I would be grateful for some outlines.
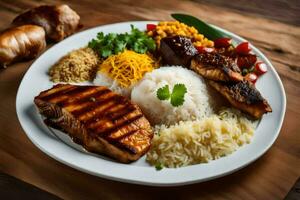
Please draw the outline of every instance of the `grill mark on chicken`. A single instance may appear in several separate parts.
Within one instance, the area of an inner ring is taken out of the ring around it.
[[[120,139],[121,140],[126,137],[130,135],[135,133],[136,132],[140,130],[136,128],[133,128],[133,129],[128,132],[129,133],[121,134],[120,136],[120,134],[116,137],[109,137],[114,134],[112,132],[112,134],[107,136],[107,138],[110,142],[115,143],[120,143]]]
[[[86,93],[82,98],[82,94],[80,97],[76,97],[76,95],[73,96],[75,96],[74,98],[70,97],[67,99],[63,101],[58,102],[58,105],[63,107],[72,106],[72,104],[77,104],[86,102],[87,100],[91,100],[92,102],[92,99],[100,96],[111,92],[110,90],[103,88],[103,90],[99,90],[95,92],[93,91],[89,93]]]
[[[60,101],[64,100],[64,99],[69,96],[64,95],[67,94],[71,96],[73,95],[74,96],[77,94],[81,93],[81,92],[86,90],[85,88],[71,87],[66,90],[62,89],[62,91],[60,88],[58,92],[56,92],[52,93],[52,94],[41,97],[42,100],[47,101],[52,101],[54,103],[58,103]],[[89,87],[88,85],[87,87]]]
[[[124,116],[120,117],[119,120],[115,121],[117,120],[111,121],[111,120],[107,118],[103,118],[103,119],[96,122],[97,123],[87,125],[88,128],[93,131],[94,134],[100,134],[107,135],[107,132],[113,132],[125,125],[125,126],[135,120],[141,117],[143,115],[137,111],[134,111],[138,113],[136,113],[132,112],[128,113]]]
[[[140,130],[136,129],[134,129],[132,130],[127,133],[123,135],[118,138],[114,139],[112,139],[108,137],[107,138],[110,142],[111,143],[116,145],[120,148],[124,149],[128,148],[130,151],[135,153],[137,152],[136,148],[131,147],[133,146],[127,145],[126,146],[126,142],[122,141],[122,143],[120,140],[138,132]]]
[[[103,115],[107,112],[112,108],[116,107],[117,105],[116,106],[115,102],[111,101],[108,100],[107,102],[103,102],[104,105],[101,105],[93,110],[90,111],[82,114],[78,116],[80,117],[77,117],[87,125],[87,126],[92,123],[95,123],[100,120],[98,119],[104,116]]]
[[[105,87],[89,86],[69,86],[58,84],[51,89],[43,92],[38,96],[34,100],[42,115],[46,116],[45,123],[53,127],[64,131],[69,134],[73,141],[81,145],[89,151],[97,153],[103,153],[117,159],[122,162],[129,162],[137,159],[141,156],[149,149],[151,140],[153,136],[150,124],[143,114],[138,106],[132,103],[126,98],[116,94]],[[69,100],[61,100],[61,96],[68,97]]]
[[[118,142],[118,146],[122,146],[123,148],[127,148],[131,150],[133,152],[138,152],[142,150],[146,152],[151,147],[145,143],[145,138],[149,137],[148,136],[148,134],[146,131],[142,130],[138,130],[128,136],[124,137]]]
[[[66,107],[67,110],[77,117],[80,117],[86,113],[90,112],[94,110],[101,105],[104,105],[110,101],[113,101],[115,97],[116,99],[116,94],[112,93],[107,93],[104,95],[102,95],[99,97],[91,97],[87,99],[86,98],[86,102],[80,102],[71,104],[67,106]],[[103,96],[104,96],[106,97],[104,98]]]
[[[109,117],[112,121],[116,119],[118,117],[120,117],[126,114],[128,114],[128,112],[131,112],[136,109],[132,107],[127,107],[127,110],[126,107],[128,105],[117,105],[113,104],[100,111],[97,111],[95,112],[93,117],[92,118],[84,119],[87,126],[90,124],[95,123],[100,120],[99,119],[99,118],[104,117]]]
[[[41,93],[39,97],[44,100],[47,100],[52,98],[51,95],[55,94],[60,95],[69,91],[69,90],[76,89],[76,87],[72,85],[69,85],[65,84],[67,85],[63,85],[59,87],[57,86],[59,85],[55,85],[52,89],[47,90],[42,93]]]

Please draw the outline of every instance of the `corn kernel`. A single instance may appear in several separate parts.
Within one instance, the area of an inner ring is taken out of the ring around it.
[[[197,46],[202,46],[213,47],[214,45],[213,41],[211,41],[206,38],[201,34],[199,34],[198,30],[194,27],[187,26],[187,25],[178,21],[166,21],[162,22],[159,22],[157,26],[155,31],[150,31],[146,34],[153,37],[153,35],[157,34],[155,38],[155,41],[158,46],[160,45],[160,40],[165,37],[178,35],[185,36],[192,38],[193,38],[194,43],[193,44]]]
[[[157,30],[157,32],[160,36],[163,32],[163,30],[159,29],[161,30]]]
[[[164,32],[161,34],[162,38],[167,37],[167,34]]]
[[[209,40],[207,44],[208,47],[213,47],[214,46],[214,42]]]

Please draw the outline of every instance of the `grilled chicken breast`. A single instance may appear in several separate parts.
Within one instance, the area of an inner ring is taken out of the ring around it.
[[[218,53],[210,52],[212,53],[208,53],[204,52],[206,53],[201,53],[197,55],[192,59],[191,63],[190,68],[197,73],[207,79],[218,81],[241,81],[244,79],[239,68],[232,59],[229,58]]]
[[[64,84],[59,84],[48,90],[42,92],[33,100],[42,115],[46,117],[45,123],[55,128],[65,131],[75,142],[80,144],[89,151],[106,155],[116,159],[121,162],[126,163],[137,160],[148,151],[153,135],[150,124],[136,104],[131,103],[128,99],[109,90],[108,88],[100,86],[83,86]]]
[[[259,91],[255,88],[253,84],[247,81],[243,81],[236,83],[230,83],[218,82],[210,80],[209,79],[208,83],[219,92],[235,107],[247,113],[256,119],[260,118],[264,114],[268,112],[272,112],[272,110],[270,106],[266,100],[262,97]]]

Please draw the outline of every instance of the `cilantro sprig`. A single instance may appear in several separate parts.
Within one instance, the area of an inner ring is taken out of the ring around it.
[[[166,85],[162,87],[157,90],[157,98],[160,100],[170,100],[171,105],[175,107],[179,107],[179,106],[183,105],[184,101],[184,97],[187,91],[187,89],[185,85],[183,84],[175,84],[173,88],[172,93],[170,93],[170,90],[168,85]]]
[[[105,35],[102,31],[98,33],[96,38],[91,40],[88,44],[88,46],[98,53],[101,57],[105,58],[111,55],[116,54],[117,54],[124,51],[125,49],[129,49],[134,51],[138,53],[145,53],[148,51],[153,51],[157,48],[156,47],[155,41],[144,32],[143,32],[131,25],[131,32],[129,33],[115,34],[117,33],[110,33]]]

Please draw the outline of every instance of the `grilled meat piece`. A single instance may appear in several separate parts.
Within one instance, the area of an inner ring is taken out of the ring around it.
[[[165,63],[169,65],[179,65],[184,66],[191,69],[205,78],[212,80],[221,81],[242,81],[243,77],[239,68],[231,58],[224,56],[216,52],[204,52],[199,53],[192,43],[191,39],[183,36],[175,36],[161,39],[161,44],[160,48],[161,54]]]
[[[97,153],[104,154],[116,159],[121,162],[126,163],[137,160],[148,151],[153,135],[150,124],[136,104],[131,103],[128,99],[109,90],[108,88],[100,86],[83,86],[64,84],[59,84],[48,90],[41,92],[34,100],[35,103],[41,114],[46,117],[45,123],[55,128],[65,131],[75,142],[80,144],[89,151]]]
[[[268,112],[272,112],[272,110],[270,106],[266,100],[262,97],[259,91],[255,88],[253,84],[248,81],[243,81],[235,83],[231,82],[218,82],[210,80],[207,82],[225,97],[232,105],[233,106],[247,113],[253,117],[257,119],[262,117],[263,114]]]
[[[161,42],[160,49],[163,60],[166,64],[171,65],[178,65],[188,67],[190,66],[190,62],[191,58],[197,54],[199,53],[192,43],[191,39],[187,37],[181,36],[175,36],[173,37],[167,37],[162,39]]]
[[[233,60],[218,53],[213,52],[211,53],[202,53],[197,55],[192,59],[190,68],[194,71],[203,76],[204,78],[217,81],[242,81],[243,77],[239,68],[235,63]]]
[[[198,52],[192,43],[191,39],[183,36],[173,36],[175,37],[162,38],[160,50],[165,63],[171,65],[181,65],[191,69],[206,79],[208,79],[209,84],[219,92],[235,107],[249,114],[255,118],[260,118],[264,113],[273,111],[265,99],[261,95],[254,85],[244,80],[240,70],[233,59],[218,52]]]
[[[30,24],[39,25],[45,29],[47,38],[57,42],[74,33],[79,27],[79,22],[80,18],[78,14],[74,11],[67,5],[59,5],[55,6],[43,5],[45,6],[40,6],[32,9],[26,12],[21,14],[14,19],[12,23],[15,25],[21,25]]]

